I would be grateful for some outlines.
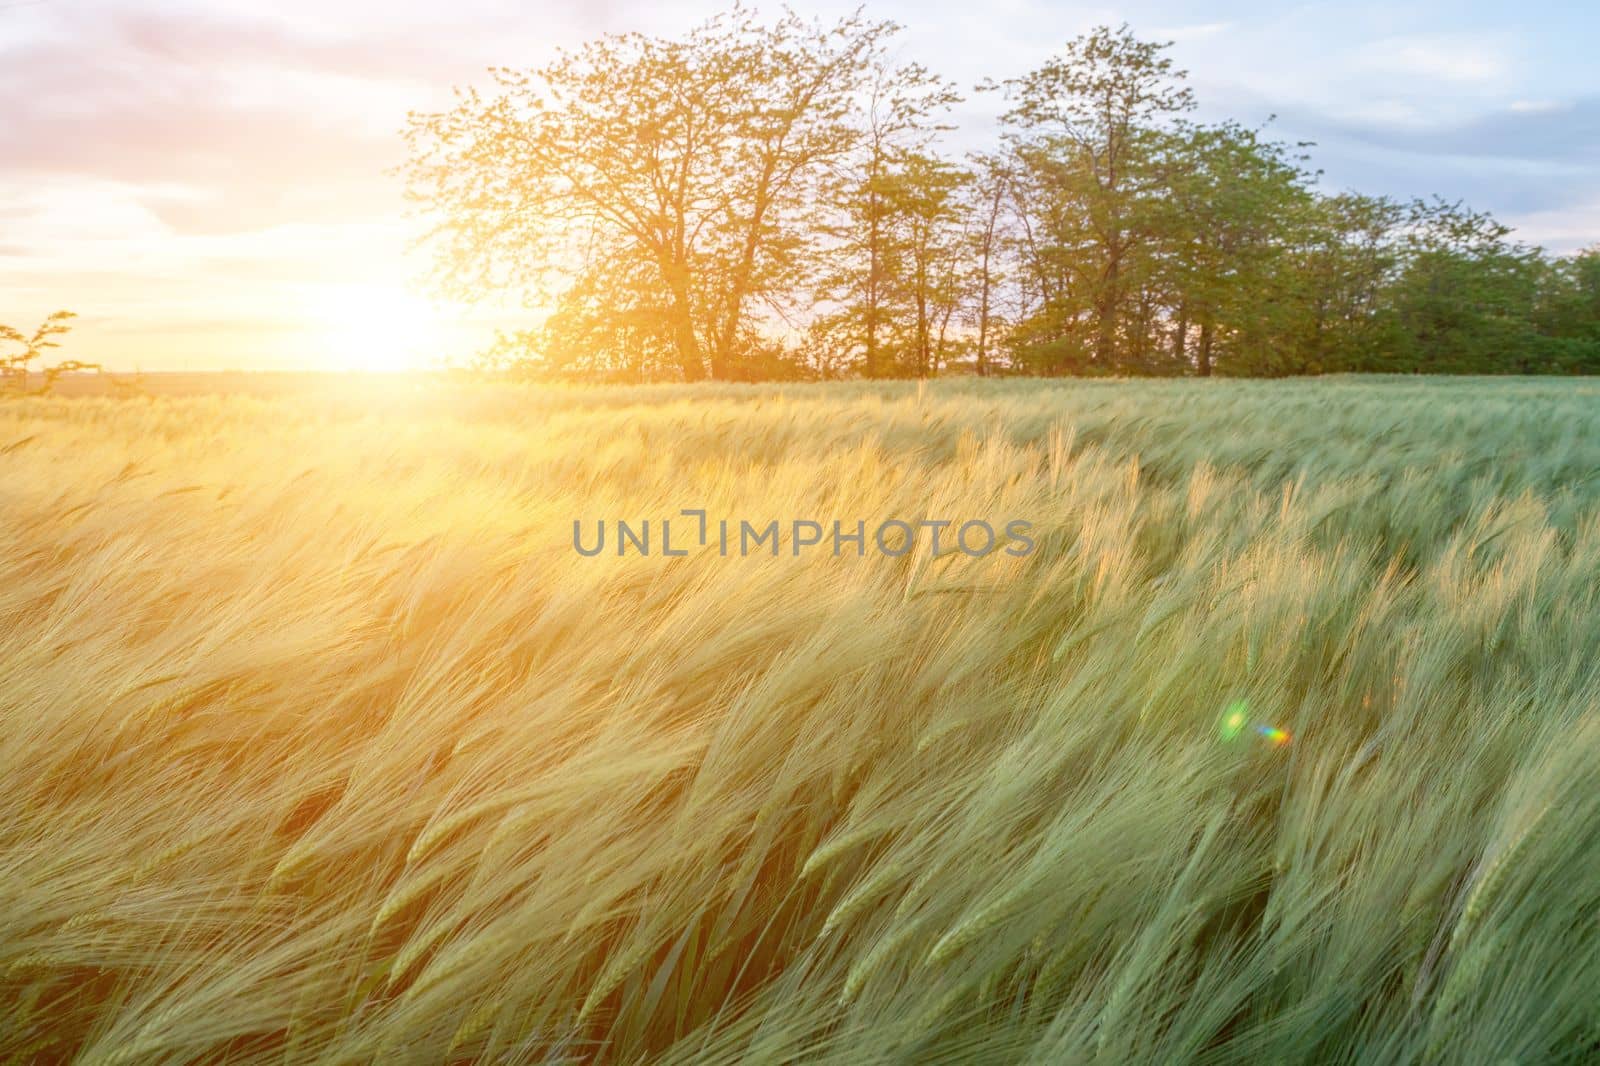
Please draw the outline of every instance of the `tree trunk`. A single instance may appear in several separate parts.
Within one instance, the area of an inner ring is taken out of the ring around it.
[[[988,376],[988,346],[990,327],[993,279],[992,264],[996,239],[995,234],[1005,187],[1002,183],[996,182],[994,195],[991,201],[987,227],[985,231],[981,251],[979,320],[976,359],[976,371],[979,378]]]
[[[727,283],[727,303],[721,326],[712,338],[714,347],[711,353],[711,375],[714,380],[726,380],[730,377],[744,301],[749,293],[765,215],[773,203],[772,184],[779,161],[783,137],[777,137],[775,150],[769,150],[753,193],[750,217],[745,226],[745,237],[739,258]]]
[[[976,372],[979,377],[988,377],[987,354],[987,347],[989,327],[989,283],[986,275],[983,282],[979,313],[978,332],[976,351]]]
[[[1181,365],[1187,362],[1187,347],[1186,343],[1188,327],[1188,311],[1186,303],[1180,304],[1177,316],[1173,347],[1173,356],[1175,361]]]
[[[1211,355],[1213,336],[1213,327],[1209,317],[1202,325],[1200,335],[1197,368],[1197,374],[1201,377],[1210,377],[1212,369]]]
[[[1096,361],[1102,369],[1113,367],[1116,360],[1116,318],[1118,307],[1119,265],[1118,258],[1114,255],[1108,263],[1102,289],[1095,301],[1095,312],[1098,330],[1095,354]]]
[[[881,374],[878,344],[878,324],[880,273],[880,247],[881,239],[878,197],[876,190],[869,192],[868,212],[870,221],[868,242],[869,256],[868,274],[865,297],[865,373],[868,378],[878,378]]]
[[[680,365],[686,382],[697,382],[705,379],[706,375],[705,366],[698,341],[694,334],[692,325],[685,316],[678,315],[674,327],[675,341]]]
[[[706,375],[705,362],[699,341],[694,329],[692,310],[686,273],[681,267],[671,266],[666,270],[672,299],[673,337],[679,363],[686,381],[696,382],[704,379]]]
[[[928,376],[930,359],[931,337],[930,323],[926,305],[926,298],[919,294],[917,301],[917,376],[922,379]]]

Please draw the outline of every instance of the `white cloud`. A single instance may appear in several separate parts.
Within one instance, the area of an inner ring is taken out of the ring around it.
[[[1157,40],[1185,43],[1211,40],[1233,28],[1234,24],[1228,21],[1218,21],[1206,23],[1174,26],[1156,27],[1149,32],[1150,37]]]
[[[1471,38],[1435,36],[1390,38],[1372,43],[1359,50],[1357,60],[1364,69],[1379,73],[1434,79],[1464,85],[1492,85],[1503,81],[1511,72],[1512,64],[1501,43]]]
[[[1537,244],[1558,253],[1570,253],[1589,247],[1600,246],[1600,199],[1587,203],[1563,208],[1531,212],[1509,217],[1504,220],[1515,228],[1517,238],[1532,244]]]
[[[1571,104],[1558,101],[1544,100],[1515,100],[1509,106],[1510,111],[1527,114],[1540,114],[1566,111],[1571,109]]]

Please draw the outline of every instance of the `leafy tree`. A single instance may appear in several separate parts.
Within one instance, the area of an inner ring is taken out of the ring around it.
[[[580,275],[562,295],[557,307],[541,328],[527,336],[527,343],[542,365],[557,376],[583,376],[635,381],[667,378],[678,373],[671,307],[659,291],[651,264],[635,256],[623,254],[611,261],[597,260],[597,268]]]
[[[833,308],[814,322],[814,332],[842,350],[839,358],[859,362],[861,372],[870,379],[897,373],[894,334],[902,318],[899,298],[905,287],[901,276],[907,251],[904,232],[913,177],[908,177],[917,160],[927,159],[928,146],[943,126],[941,116],[959,99],[950,83],[915,64],[892,66],[881,60],[875,64],[856,146],[824,190],[827,221],[820,227],[829,243],[817,284],[819,301]]]
[[[1218,367],[1235,374],[1278,374],[1308,370],[1294,341],[1316,296],[1315,286],[1303,284],[1296,252],[1305,243],[1317,200],[1300,148],[1265,138],[1260,132],[1229,122],[1214,126],[1183,125],[1164,141],[1160,166],[1166,193],[1159,201],[1157,236],[1163,251],[1161,271],[1172,307],[1172,355],[1179,371],[1208,376]]]
[[[1127,27],[1093,29],[1033,71],[995,86],[1007,99],[1001,145],[959,163],[938,153],[938,136],[957,95],[949,82],[915,63],[889,60],[894,26],[855,15],[827,25],[788,14],[769,25],[740,7],[672,40],[633,34],[604,37],[531,72],[497,70],[492,93],[463,92],[452,109],[411,118],[410,194],[434,216],[441,282],[460,296],[511,287],[550,312],[542,327],[503,338],[495,356],[557,375],[625,379],[931,375],[968,362],[978,373],[1274,375],[1338,371],[1565,372],[1600,369],[1600,250],[1558,260],[1512,239],[1509,228],[1462,205],[1318,193],[1301,145],[1287,145],[1233,122],[1199,126],[1185,117],[1195,100],[1161,44],[1138,40]]]
[[[854,15],[827,27],[789,14],[768,26],[740,7],[674,41],[632,34],[605,36],[534,71],[495,70],[495,93],[461,92],[453,109],[410,119],[409,194],[435,216],[440,282],[459,296],[510,286],[543,301],[582,280],[598,291],[618,274],[630,285],[647,280],[651,305],[685,379],[736,377],[758,314],[782,315],[795,302],[813,232],[804,224],[825,174],[851,151],[859,135],[849,120],[895,26]],[[578,315],[580,298],[565,308]]]
[[[970,267],[967,278],[969,304],[967,322],[973,333],[974,368],[979,377],[991,374],[996,337],[1006,328],[1006,320],[1001,309],[1002,290],[1009,280],[1007,271],[1008,251],[1014,244],[1008,212],[1014,178],[1009,160],[1001,156],[979,153],[971,157],[972,179],[967,186],[966,213],[970,221],[966,231],[965,255]]]
[[[1600,373],[1600,246],[1549,263],[1543,278],[1534,320],[1546,344],[1551,370],[1562,372]]]
[[[960,348],[954,333],[964,297],[965,203],[961,196],[971,176],[952,163],[922,152],[904,151],[871,180],[871,195],[854,198],[857,205],[871,205],[872,226],[861,225],[861,240],[840,239],[832,272],[825,277],[822,290],[838,309],[817,319],[813,330],[836,347],[859,354],[859,364],[867,377],[906,376],[926,377],[936,373]]]
[[[1019,205],[1028,215],[1025,244],[1040,291],[1039,321],[1028,331],[1058,342],[1083,328],[1091,342],[1091,365],[1103,370],[1117,368],[1119,331],[1141,267],[1138,257],[1148,251],[1150,232],[1143,219],[1154,191],[1150,168],[1153,127],[1193,108],[1193,96],[1161,45],[1137,40],[1126,25],[1114,30],[1103,26],[1069,43],[1063,52],[1027,75],[1001,83],[1012,105],[1003,117],[1016,158],[1028,176]]]
[[[1455,373],[1537,371],[1539,346],[1533,320],[1544,263],[1540,251],[1510,240],[1510,229],[1486,214],[1437,199],[1410,205],[1403,238],[1404,266],[1389,295],[1389,311],[1398,329],[1389,359],[1405,369]]]
[[[1294,372],[1313,373],[1380,368],[1381,352],[1392,346],[1394,327],[1380,314],[1404,257],[1397,240],[1406,216],[1405,207],[1388,199],[1345,193],[1316,197],[1305,207],[1295,244],[1284,270],[1295,289],[1300,316],[1289,342]]]
[[[937,373],[953,354],[951,326],[962,299],[963,207],[962,192],[971,175],[946,161],[920,154],[907,158],[891,184],[893,209],[902,229],[905,269],[899,281],[901,293],[908,307],[911,332],[905,360],[914,376],[927,377]]]

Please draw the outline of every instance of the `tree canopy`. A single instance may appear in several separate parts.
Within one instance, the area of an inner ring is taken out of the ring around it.
[[[923,377],[943,373],[1276,375],[1351,371],[1571,373],[1600,371],[1600,249],[1559,258],[1518,242],[1507,227],[1465,205],[1436,199],[1410,202],[1323,189],[1306,150],[1234,122],[1194,123],[1195,97],[1161,43],[1141,40],[1126,26],[1093,29],[1028,74],[976,87],[1004,98],[998,142],[960,158],[943,147],[958,87],[899,53],[896,25],[857,14],[829,23],[786,13],[771,22],[740,6],[676,38],[607,35],[533,70],[493,69],[491,88],[459,90],[454,107],[410,117],[409,193],[431,219],[439,285],[457,297],[512,292],[549,313],[539,328],[501,338],[493,357],[540,374],[618,378]]]

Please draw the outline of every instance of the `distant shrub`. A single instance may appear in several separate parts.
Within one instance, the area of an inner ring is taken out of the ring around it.
[[[60,347],[57,338],[71,332],[71,322],[77,315],[65,310],[52,313],[30,336],[8,325],[0,324],[0,344],[19,346],[21,350],[8,355],[0,355],[0,392],[17,394],[40,395],[49,393],[59,378],[66,373],[86,371],[102,372],[101,365],[74,360],[66,360],[36,370],[33,365],[47,350]],[[39,388],[30,388],[35,372],[42,379]]]

